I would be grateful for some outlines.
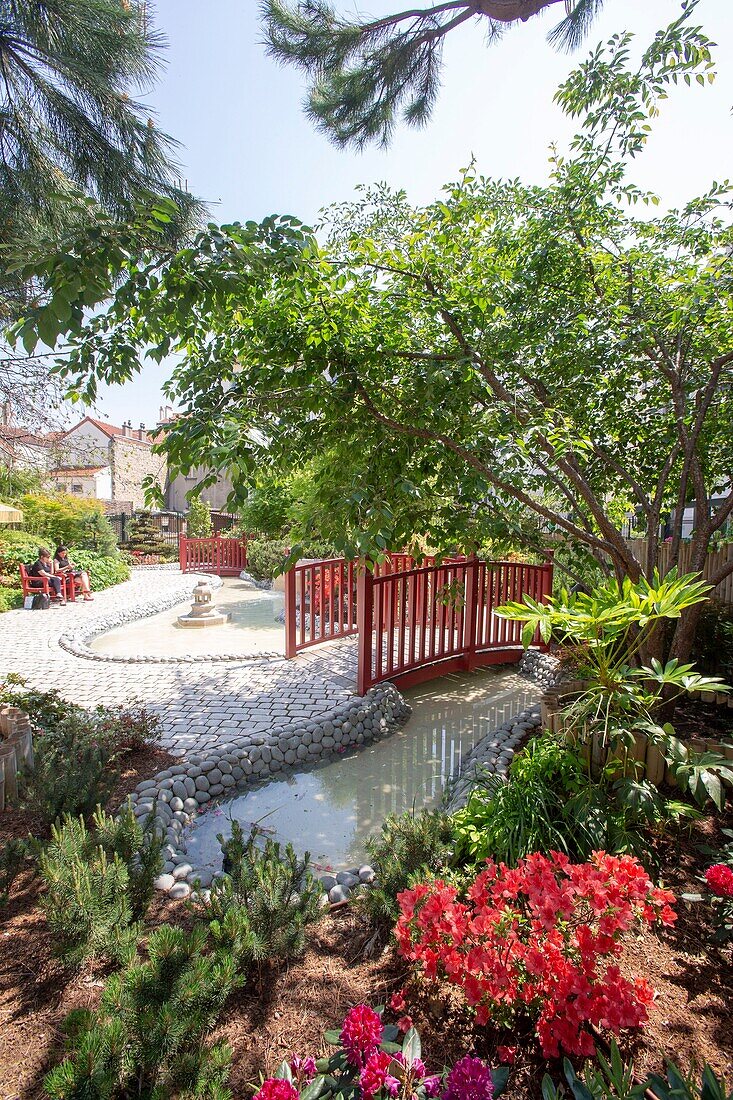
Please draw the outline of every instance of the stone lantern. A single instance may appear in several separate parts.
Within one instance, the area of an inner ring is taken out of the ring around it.
[[[177,621],[179,626],[186,627],[203,627],[222,624],[228,622],[228,615],[217,611],[213,603],[213,593],[210,583],[206,580],[200,580],[193,589],[193,601],[190,612],[186,615],[179,616]]]

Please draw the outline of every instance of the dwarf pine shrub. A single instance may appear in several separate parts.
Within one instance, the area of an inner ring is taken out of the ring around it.
[[[128,805],[116,821],[98,808],[94,817],[95,833],[88,830],[83,818],[65,817],[62,823],[52,826],[52,837],[40,860],[40,873],[47,889],[41,903],[59,955],[68,966],[77,966],[90,959],[103,958],[123,963],[133,958],[140,931],[139,920],[143,917],[152,896],[154,879],[162,864],[160,838],[142,830]]]
[[[231,952],[243,970],[254,964],[260,965],[269,960],[285,960],[302,954],[305,943],[305,928],[321,916],[322,886],[308,870],[309,853],[300,861],[291,844],[287,844],[283,852],[279,843],[266,838],[262,848],[257,845],[258,830],[254,827],[246,840],[240,822],[232,821],[232,836],[226,840],[220,835],[226,873],[213,881],[206,911],[214,944]]]
[[[450,818],[439,810],[423,811],[416,813],[407,812],[400,815],[388,815],[379,832],[367,840],[366,847],[370,862],[376,873],[376,883],[358,897],[358,904],[376,930],[386,933],[392,928],[399,914],[397,895],[411,884],[416,875],[431,872],[437,873],[449,865],[452,853],[452,830]]]
[[[228,1100],[231,1094],[226,1086],[232,1053],[226,1045],[206,1042],[236,981],[236,962],[226,953],[206,954],[207,928],[198,924],[190,932],[164,924],[149,936],[146,961],[135,961],[109,979],[97,1011],[76,1010],[66,1020],[68,1057],[47,1075],[44,1088],[50,1100],[86,1100],[93,1097],[121,1100],[134,1096],[162,1100],[183,1095],[191,1100]]]
[[[89,713],[74,711],[36,738],[34,746],[35,760],[33,769],[24,778],[23,795],[25,803],[33,808],[50,824],[64,815],[90,815],[97,804],[106,802],[118,779],[114,764],[115,755],[113,743],[105,736],[97,718]]]

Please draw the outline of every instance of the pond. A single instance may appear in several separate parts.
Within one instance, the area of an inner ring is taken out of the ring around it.
[[[379,828],[389,813],[439,805],[447,782],[459,773],[463,759],[480,740],[512,716],[539,701],[540,688],[512,670],[497,668],[445,677],[404,693],[414,712],[403,729],[379,742],[351,749],[303,773],[283,775],[215,807],[198,817],[186,836],[188,861],[199,871],[220,872],[221,854],[217,834],[230,835],[230,820],[236,817],[247,831],[253,822],[281,842],[291,841],[299,855],[308,850],[318,871],[338,870],[358,865],[365,857],[364,839]]]
[[[202,629],[179,627],[177,617],[190,611],[191,599],[165,611],[104,633],[89,643],[94,652],[117,656],[163,656],[178,657],[186,655],[229,654],[249,655],[266,652],[284,653],[284,625],[276,620],[284,608],[283,592],[260,590],[237,578],[225,578],[222,587],[214,591],[214,607],[230,615],[227,623]],[[191,590],[196,582],[192,577]]]

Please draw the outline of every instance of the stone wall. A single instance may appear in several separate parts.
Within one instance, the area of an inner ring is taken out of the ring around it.
[[[113,498],[132,502],[134,509],[144,509],[146,505],[143,487],[143,480],[151,475],[163,490],[167,476],[167,466],[164,456],[153,454],[149,445],[129,437],[115,437],[110,444],[110,462],[112,473],[112,492]]]

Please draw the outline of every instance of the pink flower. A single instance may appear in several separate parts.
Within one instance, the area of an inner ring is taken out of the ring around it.
[[[718,896],[722,897],[733,898],[733,868],[722,864],[717,864],[710,867],[705,873],[705,877],[707,885],[711,892]]]
[[[306,1084],[316,1076],[316,1064],[312,1057],[301,1058],[295,1054],[290,1061],[290,1069],[298,1084],[299,1085]]]
[[[500,1061],[504,1064],[513,1064],[516,1058],[517,1048],[512,1046],[499,1046],[497,1049],[497,1055]]]
[[[404,1015],[397,1021],[397,1025],[398,1029],[404,1033],[408,1031],[412,1028],[413,1024],[412,1018],[408,1015]]]
[[[347,1060],[353,1065],[360,1069],[364,1067],[372,1054],[377,1051],[381,1041],[382,1033],[382,1023],[378,1014],[367,1005],[362,1004],[354,1007],[347,1014],[344,1020],[340,1036],[341,1043],[346,1053]]]
[[[466,1056],[455,1064],[448,1076],[446,1090],[443,1095],[443,1100],[493,1100],[493,1084],[490,1068],[480,1059]]]
[[[406,1000],[404,990],[400,990],[391,996],[388,1002],[388,1007],[396,1013],[403,1013],[406,1007]]]
[[[434,1098],[438,1096],[440,1092],[442,1082],[440,1075],[433,1075],[424,1078],[423,1084],[426,1097],[430,1098]]]
[[[382,1087],[386,1087],[387,1080],[394,1081],[387,1072],[393,1060],[388,1053],[381,1051],[375,1051],[370,1055],[360,1073],[359,1082],[362,1100],[373,1100]]]
[[[252,1100],[299,1100],[299,1095],[297,1089],[289,1082],[283,1079],[270,1078],[265,1081]]]

